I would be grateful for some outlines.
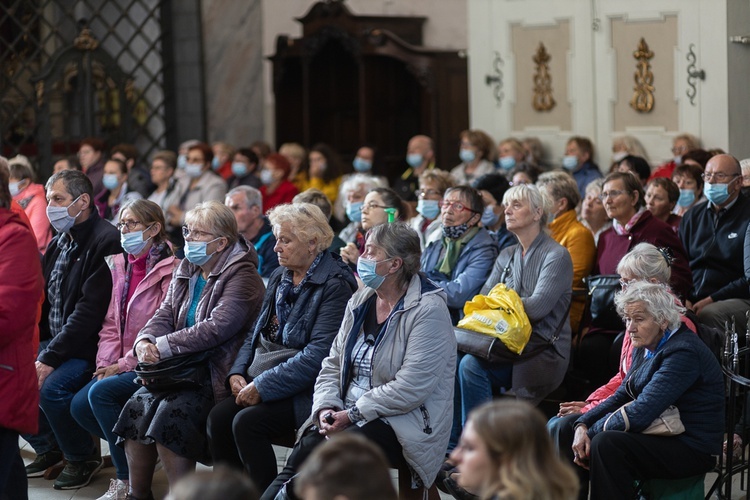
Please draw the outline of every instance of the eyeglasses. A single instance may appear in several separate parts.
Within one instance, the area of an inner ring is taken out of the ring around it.
[[[430,196],[441,196],[441,193],[439,191],[432,189],[417,189],[414,194],[419,198],[423,198],[429,195]]]
[[[480,213],[470,208],[459,202],[455,202],[442,200],[438,202],[441,209],[444,210],[453,209],[458,212],[467,211],[475,213]]]
[[[379,205],[373,202],[370,202],[370,203],[363,205],[362,210],[369,210],[367,211],[377,208],[384,209],[391,208],[383,205]]]
[[[671,149],[672,153],[676,155],[681,154],[688,152],[688,147],[684,146],[680,146],[678,147],[674,147]]]
[[[629,193],[629,191],[623,190],[611,190],[613,191],[603,192],[601,193],[598,198],[603,201],[604,200],[608,198],[614,198],[620,195]]]
[[[711,182],[714,180],[720,183],[724,183],[724,182],[734,178],[740,176],[740,174],[726,174],[721,172],[715,173],[711,172],[707,172],[700,175],[702,179],[707,182]]]
[[[182,225],[182,234],[185,239],[189,238],[197,240],[201,240],[215,235],[216,234],[197,230],[190,230],[187,225]]]
[[[118,223],[115,226],[118,231],[122,231],[123,227],[128,229],[128,231],[132,231],[139,225],[143,224],[143,223],[139,221],[129,220],[130,221],[126,221]]]

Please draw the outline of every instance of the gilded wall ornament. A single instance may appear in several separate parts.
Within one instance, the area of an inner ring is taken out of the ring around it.
[[[649,48],[644,38],[641,38],[637,50],[632,54],[637,62],[634,77],[635,84],[633,96],[630,102],[631,107],[640,113],[647,113],[652,111],[654,104],[654,93],[655,87],[653,86],[654,78],[649,61],[654,57],[654,54]]]
[[[551,77],[548,64],[551,58],[543,43],[540,42],[539,47],[533,59],[536,65],[536,70],[533,79],[534,84],[532,105],[535,110],[540,111],[550,111],[555,107],[556,103],[552,93]]]

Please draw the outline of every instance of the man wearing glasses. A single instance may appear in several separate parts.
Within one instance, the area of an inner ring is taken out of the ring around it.
[[[687,253],[693,278],[693,286],[687,304],[698,316],[701,322],[723,329],[725,321],[732,322],[732,315],[736,321],[737,331],[744,332],[746,325],[745,313],[750,307],[750,291],[744,267],[744,245],[750,210],[750,199],[741,193],[742,181],[740,165],[737,159],[730,155],[723,154],[712,157],[708,162],[703,177],[704,183],[704,193],[708,201],[694,206],[684,215],[680,225],[679,234]]]
[[[440,203],[440,218],[442,225],[442,237],[428,245],[421,258],[421,270],[447,293],[449,311],[454,325],[461,319],[464,305],[477,294],[488,277],[499,251],[498,245],[486,229],[478,226],[483,212],[484,206],[481,194],[475,189],[467,186],[460,186],[447,189]]]
[[[100,217],[93,203],[93,186],[85,173],[73,170],[65,170],[53,175],[47,183],[47,215],[58,234],[52,239],[42,260],[42,267],[46,288],[40,324],[40,345],[36,368],[40,398],[39,433],[32,436],[24,436],[37,453],[36,459],[25,468],[28,477],[42,476],[47,468],[59,464],[64,456],[68,463],[53,485],[55,489],[73,489],[85,486],[102,464],[100,454],[89,432],[82,428],[71,416],[70,404],[74,394],[91,380],[97,351],[98,336],[109,305],[112,285],[111,273],[103,257],[122,252],[119,233],[110,223]]]

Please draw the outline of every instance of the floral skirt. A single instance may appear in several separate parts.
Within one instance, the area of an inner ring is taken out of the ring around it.
[[[198,390],[190,390],[159,392],[150,392],[144,387],[135,392],[125,405],[115,426],[113,432],[119,436],[117,445],[122,445],[127,438],[146,445],[158,443],[180,456],[210,465],[211,459],[206,432],[206,424],[209,413],[215,403],[211,383]]]

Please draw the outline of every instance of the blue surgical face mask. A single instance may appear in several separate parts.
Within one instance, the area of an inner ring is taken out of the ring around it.
[[[352,202],[346,204],[346,214],[350,221],[359,223],[361,222],[362,208],[364,204],[363,202]]]
[[[612,160],[614,163],[618,163],[623,160],[627,155],[628,157],[628,152],[624,151],[620,151],[612,154]]]
[[[220,161],[219,161],[218,157],[214,156],[211,163],[212,169],[216,171],[217,169],[218,171],[221,166]]]
[[[409,166],[413,168],[416,168],[422,165],[424,159],[422,155],[418,153],[411,153],[413,154],[408,154],[406,157],[406,161]]]
[[[704,185],[704,193],[707,199],[712,203],[716,205],[720,205],[727,201],[729,197],[728,188],[729,184],[725,184],[711,183],[706,182]]]
[[[440,211],[439,201],[433,200],[419,199],[416,210],[420,214],[427,219],[433,220],[439,215]]]
[[[248,172],[248,166],[241,162],[233,162],[231,166],[232,172],[236,177],[240,177],[245,176]]]
[[[516,164],[516,161],[514,157],[510,156],[503,156],[502,158],[501,156],[499,163],[500,163],[500,167],[505,170],[509,170],[513,168]]]
[[[144,240],[144,231],[133,231],[126,233],[121,233],[121,245],[124,251],[131,255],[135,256],[140,255],[148,244],[149,240],[153,237],[150,236]],[[150,225],[146,230],[150,229]]]
[[[261,182],[265,185],[271,185],[274,181],[275,180],[272,171],[268,169],[263,169],[260,173],[260,178]]]
[[[497,223],[499,219],[499,215],[494,212],[494,205],[489,205],[484,208],[481,219],[481,222],[484,227],[492,227]]]
[[[475,160],[476,156],[475,152],[474,151],[470,149],[462,148],[459,152],[459,156],[462,162],[467,163],[469,163]]]
[[[105,188],[109,190],[115,190],[119,185],[119,180],[117,174],[104,174],[102,178],[102,182]]]
[[[48,205],[46,208],[46,212],[51,225],[58,233],[67,232],[74,225],[77,217],[83,210],[79,211],[75,216],[71,216],[68,211],[71,206],[77,202],[80,198],[80,196],[67,206],[56,206]]]
[[[574,155],[567,155],[563,157],[562,164],[563,167],[568,170],[572,170],[576,168],[578,165],[578,157]]]
[[[377,264],[381,262],[385,262],[392,259],[386,259],[382,261],[378,261],[362,257],[359,257],[357,265],[357,272],[360,278],[366,286],[375,290],[385,281],[387,275],[383,276],[377,274],[376,269]]]
[[[694,190],[690,189],[680,189],[680,194],[677,203],[678,206],[683,207],[688,207],[694,203],[696,195]]]
[[[673,157],[673,162],[674,162],[676,166],[680,166],[682,163],[682,156],[680,155],[676,155],[678,156]]]
[[[357,156],[352,162],[354,170],[358,172],[367,172],[371,170],[372,166],[372,162]]]
[[[182,154],[178,156],[177,160],[177,164],[178,168],[183,169],[185,169],[187,165],[187,159],[186,155]]]
[[[210,260],[211,256],[216,252],[207,253],[207,245],[219,239],[220,238],[216,238],[208,242],[190,241],[185,241],[185,247],[184,249],[185,257],[192,263],[199,266],[203,265]]]
[[[185,171],[188,176],[192,178],[196,178],[201,176],[203,172],[203,164],[198,164],[188,163],[185,167]]]
[[[17,182],[9,182],[9,188],[10,194],[13,198],[14,197],[21,191],[20,187],[20,183],[23,181],[19,181]]]

